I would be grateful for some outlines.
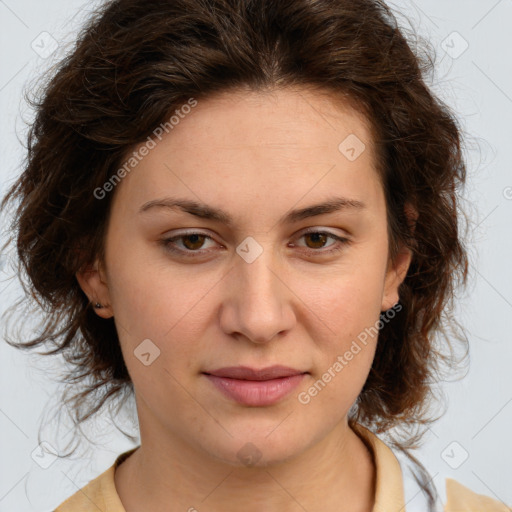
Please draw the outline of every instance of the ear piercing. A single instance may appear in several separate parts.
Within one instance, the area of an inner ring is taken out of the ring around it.
[[[98,309],[103,308],[103,307],[100,303],[96,302],[94,306],[94,307]]]

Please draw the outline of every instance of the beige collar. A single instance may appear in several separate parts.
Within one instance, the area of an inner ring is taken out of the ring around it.
[[[363,426],[356,424],[353,429],[365,443],[372,453],[376,470],[376,479],[375,502],[372,512],[405,512],[404,491],[401,466],[391,449],[373,433]]]

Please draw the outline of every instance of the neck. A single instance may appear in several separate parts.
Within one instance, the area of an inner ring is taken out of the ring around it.
[[[213,512],[234,512],[242,509],[248,512],[295,512],[307,510],[370,512],[373,506],[375,493],[375,468],[372,455],[362,440],[344,420],[323,438],[299,454],[287,459],[251,466],[237,466],[218,459],[187,444],[183,440],[154,429],[144,429],[141,424],[141,446],[116,469],[115,476],[115,485],[126,512],[149,510],[156,512],[185,510],[191,512],[206,510]]]

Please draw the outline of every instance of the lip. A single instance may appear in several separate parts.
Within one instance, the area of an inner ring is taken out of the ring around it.
[[[308,372],[303,371],[283,366],[276,365],[258,370],[244,366],[222,368],[214,371],[203,373],[216,388],[226,396],[241,404],[252,406],[265,406],[274,404],[282,399],[298,386]]]
[[[304,371],[281,365],[275,365],[260,369],[256,369],[245,366],[238,366],[226,367],[204,373],[215,376],[220,377],[243,380],[261,381],[291,376],[306,373]]]

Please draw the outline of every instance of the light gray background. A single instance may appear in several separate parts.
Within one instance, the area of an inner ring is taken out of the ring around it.
[[[420,34],[430,39],[437,50],[437,68],[432,87],[458,114],[463,128],[472,138],[466,151],[469,174],[465,198],[471,205],[470,280],[467,293],[459,298],[456,315],[467,331],[471,345],[471,366],[466,379],[443,384],[448,399],[448,412],[431,429],[417,455],[428,468],[444,501],[444,478],[453,477],[473,490],[512,505],[512,445],[510,438],[512,419],[512,339],[512,247],[510,222],[512,218],[512,64],[510,53],[512,46],[512,0],[418,0],[414,2],[402,0],[389,4],[405,14]],[[38,428],[58,390],[50,378],[50,370],[59,371],[54,363],[18,351],[0,342],[0,511],[21,512],[50,510],[112,464],[117,454],[133,446],[105,422],[90,427],[89,433],[102,444],[79,457],[54,461],[46,470],[39,466],[31,456],[38,444]],[[27,0],[0,0],[1,39],[0,76],[1,142],[0,192],[2,196],[20,171],[24,150],[18,139],[24,140],[26,131],[23,119],[30,120],[31,114],[22,100],[21,89],[61,57],[66,43],[72,42],[78,28],[89,10],[100,3],[74,0],[31,1]],[[9,254],[0,257],[0,313],[13,303],[21,289],[16,281],[10,279]],[[47,32],[60,44],[58,50],[50,56],[51,40]],[[25,319],[28,327],[35,325],[35,316]],[[52,429],[42,437],[52,443]],[[468,458],[459,466],[467,452]]]

